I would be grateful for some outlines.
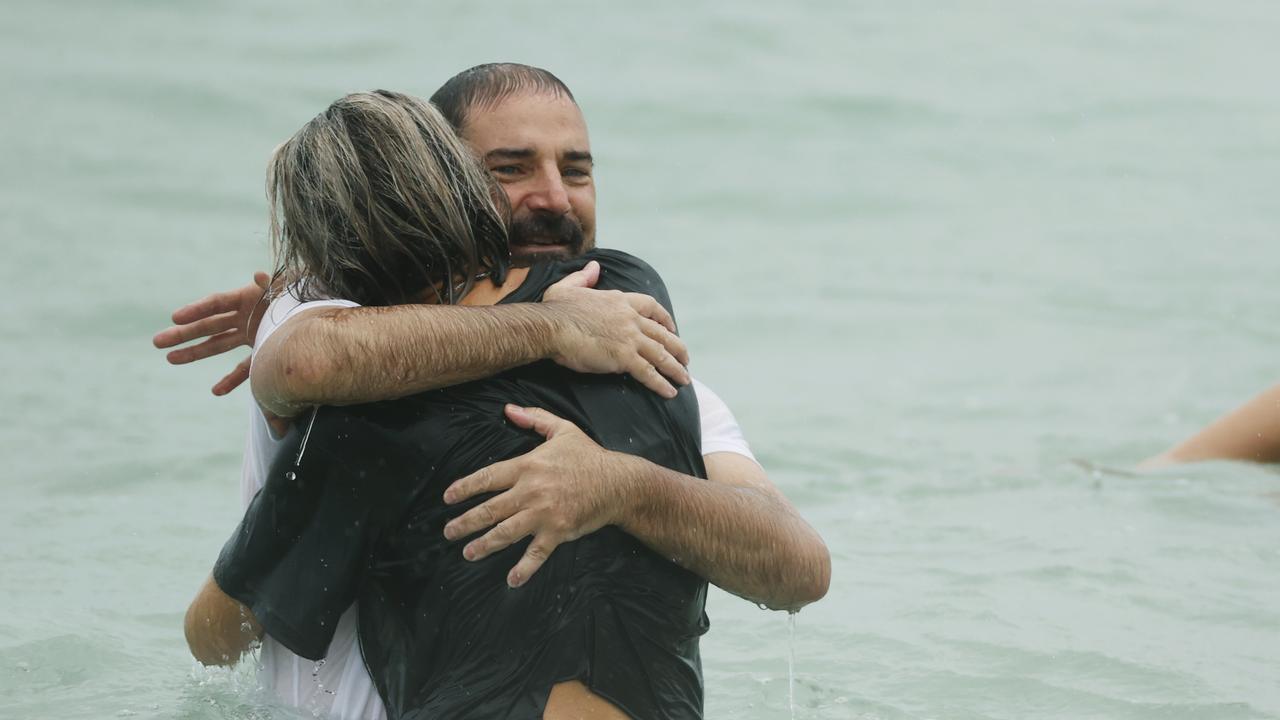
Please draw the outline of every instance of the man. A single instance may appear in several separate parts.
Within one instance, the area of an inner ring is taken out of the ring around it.
[[[703,450],[709,482],[607,453],[571,424],[551,416],[540,427],[549,440],[537,450],[457,481],[445,498],[459,503],[486,491],[502,491],[449,524],[444,531],[452,539],[493,527],[465,548],[467,559],[479,560],[530,535],[534,538],[507,578],[512,587],[527,582],[560,542],[579,536],[603,519],[624,528],[648,547],[727,590],[772,607],[795,609],[826,594],[830,560],[824,545],[753,460],[728,409],[702,385],[696,390],[703,413]],[[571,311],[571,302],[588,296],[589,277],[561,290],[565,310],[559,318],[524,316],[499,318],[484,309],[428,307],[354,308],[339,301],[293,307],[259,332],[251,374],[255,397],[266,411],[288,417],[309,406],[390,399],[492,373],[545,356],[575,370],[629,371],[647,386],[670,396],[675,390],[661,375],[683,383],[681,348],[663,334],[659,316],[617,323],[630,332],[629,354],[611,350],[594,365],[546,341],[548,337],[577,337],[579,350],[594,343],[587,334],[564,331],[586,321],[580,305]],[[432,99],[505,190],[512,206],[512,256],[574,255],[595,245],[595,201],[590,148],[585,122],[569,90],[548,72],[517,65],[488,65],[468,70],[448,82]],[[360,681],[353,631],[343,636],[341,627],[320,674],[335,668],[322,683],[312,682],[313,665],[281,654],[268,643],[263,649],[269,680],[286,701],[303,706],[345,693]],[[156,336],[159,347],[209,335],[204,350],[177,351],[170,361],[187,361],[235,347],[238,328],[248,328],[253,318],[243,311],[262,296],[254,285],[175,313],[175,321],[189,324]],[[246,459],[246,479],[261,478],[272,449],[261,416]],[[332,710],[345,717],[378,717],[370,705],[359,701]],[[650,490],[644,507],[635,508],[617,489],[640,485]],[[223,394],[244,379],[234,373],[214,388]],[[610,513],[623,507],[633,514],[625,519]],[[424,356],[424,346],[449,350]],[[626,301],[611,294],[615,306]],[[257,488],[245,482],[246,495]]]
[[[573,717],[701,720],[703,702],[698,639],[707,629],[704,607],[707,582],[629,536],[638,512],[602,504],[593,525],[555,550],[529,580],[508,588],[508,575],[530,540],[476,562],[463,557],[464,538],[447,538],[446,526],[493,495],[451,504],[444,491],[458,478],[534,449],[542,438],[522,428],[548,407],[586,430],[599,445],[680,473],[703,477],[697,404],[689,387],[666,399],[622,374],[580,374],[545,360],[470,382],[384,402],[313,409],[277,453],[263,489],[255,498],[193,606],[242,604],[235,614],[292,651],[316,661],[326,658],[336,622],[355,604],[361,653],[391,719],[566,720]],[[310,121],[272,155],[267,192],[279,222],[271,235],[291,277],[306,285],[293,294],[318,290],[369,305],[445,302],[496,306],[538,300],[553,283],[593,260],[601,267],[601,286],[647,295],[671,311],[662,280],[650,266],[619,251],[595,250],[583,258],[511,268],[505,219],[488,175],[433,106],[409,95],[379,91],[346,95]],[[653,488],[637,483],[618,496],[634,508],[644,507]],[[199,622],[187,628],[193,649],[202,655],[207,633]],[[246,636],[233,627],[216,638],[236,651]]]

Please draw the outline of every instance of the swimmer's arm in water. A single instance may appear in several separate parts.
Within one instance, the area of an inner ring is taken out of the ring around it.
[[[465,558],[479,560],[532,534],[533,541],[507,578],[510,585],[521,586],[560,543],[574,540],[609,524],[617,525],[657,552],[729,592],[776,609],[795,610],[824,596],[830,583],[830,555],[824,543],[754,461],[737,453],[715,452],[705,458],[709,482],[676,472],[637,457],[603,449],[570,422],[540,409],[507,407],[507,415],[516,425],[537,430],[548,441],[526,455],[489,466],[453,484],[445,493],[445,501],[452,504],[485,492],[501,493],[447,524],[446,538],[460,538],[492,526],[496,527],[464,548]]]
[[[262,630],[257,620],[249,609],[224,593],[210,575],[187,610],[184,625],[184,630],[189,649],[194,658],[206,666],[233,666],[262,634]]]
[[[600,270],[597,262],[548,288],[544,302],[472,307],[418,305],[372,308],[319,308],[288,319],[258,350],[250,375],[254,396],[266,411],[286,418],[316,404],[341,405],[392,399],[493,375],[509,368],[548,358],[576,371],[596,373],[628,373],[655,392],[670,398],[677,392],[671,383],[689,384],[687,350],[676,334],[671,314],[649,295],[592,290]]]
[[[1174,464],[1212,460],[1235,460],[1268,463],[1280,462],[1280,385],[1276,385],[1216,420],[1195,434],[1162,453],[1141,462],[1138,469],[1153,469]]]

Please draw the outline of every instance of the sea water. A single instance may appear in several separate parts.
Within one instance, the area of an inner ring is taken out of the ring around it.
[[[648,259],[667,279],[697,376],[728,400],[770,476],[826,539],[834,562],[829,596],[803,611],[793,640],[796,718],[1280,718],[1280,479],[1269,469],[1216,463],[1133,477],[1088,470],[1089,466],[1128,468],[1280,378],[1276,323],[1280,164],[1280,5],[1270,1],[1070,0],[1059,2],[530,3],[105,2],[6,3],[0,14],[2,317],[0,404],[0,718],[294,718],[255,693],[252,671],[198,670],[183,646],[181,616],[240,514],[238,482],[248,394],[215,400],[207,388],[240,357],[174,369],[148,343],[175,306],[268,267],[262,173],[270,150],[341,93],[380,86],[426,95],[454,72],[482,61],[519,60],[552,68],[574,89],[590,123],[599,195],[599,242]],[[791,704],[788,618],[717,591],[709,600],[710,631],[702,644],[709,718],[787,718]]]

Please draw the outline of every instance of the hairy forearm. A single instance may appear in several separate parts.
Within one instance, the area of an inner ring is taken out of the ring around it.
[[[399,306],[392,308],[346,308],[320,311],[288,322],[277,330],[256,355],[251,378],[255,398],[269,412],[288,417],[313,404],[341,405],[392,399],[485,377],[551,355],[556,310],[544,304],[514,304],[493,307]]]
[[[619,526],[657,552],[725,590],[773,609],[795,610],[822,597],[830,586],[830,556],[821,538],[784,499],[764,489],[703,480],[679,473],[632,456],[615,458],[625,470],[629,501]]]

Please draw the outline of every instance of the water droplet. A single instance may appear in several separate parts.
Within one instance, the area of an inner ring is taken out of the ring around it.
[[[297,476],[293,471],[290,471],[285,474],[285,478],[290,481],[295,481]]]
[[[793,610],[788,612],[789,642],[788,675],[788,694],[791,718],[794,720],[795,716],[795,639],[796,617],[797,613]]]

